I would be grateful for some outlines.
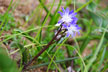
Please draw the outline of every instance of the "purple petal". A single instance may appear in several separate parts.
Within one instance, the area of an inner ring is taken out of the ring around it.
[[[69,8],[66,8],[65,12],[68,13],[69,13]]]
[[[73,16],[73,19],[76,23],[78,19],[79,18],[74,17]]]
[[[82,28],[80,27],[76,24],[75,23],[75,28],[76,26],[77,30],[80,30]]]
[[[73,10],[72,10],[68,13],[71,14],[75,11]]]
[[[61,7],[63,12],[65,12],[65,9],[62,7]]]
[[[70,25],[75,25],[76,24],[74,20],[73,19],[70,23]]]
[[[78,35],[80,35],[80,32],[78,32]]]
[[[76,36],[76,32],[72,35]]]
[[[78,27],[77,23],[76,25],[75,23],[75,27]]]
[[[67,32],[66,37],[69,37],[71,35],[68,33]]]
[[[62,17],[63,15],[63,13],[59,11],[58,12]]]
[[[78,30],[82,29],[80,28],[82,27],[77,27]]]
[[[70,27],[72,25],[69,23],[68,27]]]
[[[74,33],[71,34],[72,38],[76,35]]]
[[[59,20],[58,23],[62,23],[62,20]]]
[[[76,13],[72,13],[71,16],[72,19],[74,17],[78,14]]]
[[[66,28],[67,28],[67,25],[66,24],[62,24],[63,27]]]
[[[78,19],[79,18],[74,17],[72,18],[73,20],[69,23],[73,24],[76,24]]]

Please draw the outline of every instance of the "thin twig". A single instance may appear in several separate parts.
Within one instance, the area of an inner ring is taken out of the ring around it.
[[[62,26],[61,26],[57,33],[49,43],[45,46],[44,47],[34,58],[25,65],[24,66],[23,71],[25,69],[35,60],[47,49],[48,49],[51,44],[53,44],[53,41],[56,40],[57,36],[58,36],[62,29]]]

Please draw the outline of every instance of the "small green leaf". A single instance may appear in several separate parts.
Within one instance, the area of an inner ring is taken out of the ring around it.
[[[0,72],[18,72],[17,66],[15,62],[9,58],[4,49],[3,51],[3,48],[0,48]]]

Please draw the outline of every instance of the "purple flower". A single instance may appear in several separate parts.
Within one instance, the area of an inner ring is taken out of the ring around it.
[[[72,24],[68,26],[67,26],[66,30],[67,28],[66,35],[68,38],[71,34],[72,37],[76,36],[76,33],[80,34],[80,31],[81,27],[80,27],[76,24]]]
[[[64,9],[63,7],[62,10],[63,12],[58,11],[60,12],[58,12],[61,16],[62,17],[58,22],[56,25],[56,26],[60,26],[62,23],[62,29],[66,29],[66,33],[65,31],[66,35],[66,37],[69,37],[71,34],[72,37],[76,36],[76,33],[80,34],[80,31],[81,27],[80,27],[76,24],[78,19],[78,18],[75,17],[77,13],[74,13],[74,10],[69,11],[69,8]]]
[[[74,10],[69,11],[69,8],[66,8],[66,11],[63,7],[62,10],[63,12],[58,11],[60,12],[58,12],[61,16],[62,17],[58,22],[56,25],[56,26],[60,26],[61,24],[61,23],[65,22],[67,24],[72,23],[70,22],[76,23],[78,19],[75,17],[77,13],[74,13]]]

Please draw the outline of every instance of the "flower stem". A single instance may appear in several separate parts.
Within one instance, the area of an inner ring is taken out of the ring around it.
[[[57,33],[49,43],[45,46],[44,47],[36,56],[25,65],[24,64],[23,71],[25,69],[35,60],[47,49],[48,49],[50,45],[54,43],[53,41],[56,40],[57,37],[62,30],[62,26],[61,26]]]

